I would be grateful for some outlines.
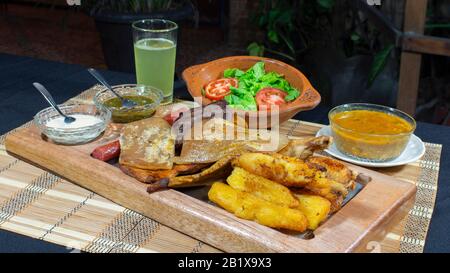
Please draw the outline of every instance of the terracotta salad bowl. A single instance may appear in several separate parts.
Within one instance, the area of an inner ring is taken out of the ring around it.
[[[280,106],[278,116],[280,124],[290,119],[298,113],[304,111],[310,110],[316,107],[321,102],[321,96],[313,87],[305,75],[295,68],[285,63],[273,59],[251,56],[234,56],[216,60],[203,64],[192,66],[183,71],[182,76],[186,83],[188,90],[193,97],[202,97],[202,91],[202,90],[209,82],[223,77],[223,73],[226,69],[235,68],[246,71],[258,62],[264,62],[266,72],[275,72],[284,76],[289,83],[300,92],[300,96],[293,101]],[[233,110],[240,115],[245,116],[247,122],[251,116],[257,118],[262,114],[266,115],[268,120],[267,125],[258,124],[258,128],[266,127],[270,127],[270,120],[274,118],[272,112]],[[213,102],[203,96],[201,104],[207,105]]]

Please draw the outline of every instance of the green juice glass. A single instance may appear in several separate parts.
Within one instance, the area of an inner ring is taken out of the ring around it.
[[[178,25],[172,21],[161,19],[147,19],[138,21],[132,23],[136,74],[137,84],[155,87],[161,90],[164,96],[162,104],[168,104],[173,102],[173,90],[175,70],[177,35]]]

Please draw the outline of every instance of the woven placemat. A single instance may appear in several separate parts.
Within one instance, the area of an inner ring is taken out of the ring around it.
[[[8,155],[3,144],[7,134],[0,137],[0,228],[50,242],[83,251],[104,253],[109,252],[220,252],[219,250],[128,209],[124,208],[96,194],[32,165]],[[367,249],[377,252],[422,252],[435,202],[438,180],[441,145],[426,143],[427,152],[421,160],[407,166],[383,169],[382,172],[417,185],[418,189],[414,206],[406,218],[386,234],[381,242],[371,242]],[[320,129],[321,125],[292,120],[281,125],[282,132],[294,136],[313,136]],[[68,102],[92,102],[93,95],[99,90],[100,86],[94,86]],[[30,126],[29,122],[22,126]]]

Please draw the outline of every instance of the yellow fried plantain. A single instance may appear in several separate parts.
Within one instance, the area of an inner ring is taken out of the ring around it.
[[[330,212],[331,205],[330,201],[322,197],[313,195],[299,194],[294,195],[298,198],[300,204],[298,208],[306,217],[308,220],[308,229],[313,230],[317,229],[317,228],[328,216]]]
[[[245,192],[234,189],[228,185],[219,182],[215,182],[208,193],[209,199],[231,213],[234,213],[237,217],[249,220],[253,220],[263,225],[274,228],[291,230],[300,232],[304,232],[308,226],[308,221],[305,215],[299,210],[281,206],[275,204],[264,200]]]
[[[272,181],[260,176],[252,174],[241,168],[235,167],[231,175],[227,178],[227,182],[232,188],[252,194],[260,198],[265,200],[279,205],[288,207],[293,208],[297,207],[299,204],[298,200],[295,198],[288,188],[282,185]]]
[[[328,199],[324,197],[326,199],[330,202],[331,206],[330,207],[330,214],[331,214],[341,209],[344,200],[343,197],[337,197],[332,199]],[[295,196],[302,195],[309,195],[318,196],[318,194],[314,192],[304,188],[302,189],[292,189],[292,191]]]

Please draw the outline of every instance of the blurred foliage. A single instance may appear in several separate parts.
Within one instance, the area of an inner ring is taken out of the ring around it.
[[[266,34],[266,40],[263,42],[258,42],[252,43],[249,47],[250,53],[261,55],[267,51],[273,54],[276,54],[295,62],[298,56],[306,49],[311,47],[310,43],[314,42],[310,34],[318,30],[324,30],[322,27],[334,5],[334,0],[316,0],[312,1],[308,0],[260,0],[258,9],[253,16],[253,20]]]
[[[260,0],[258,9],[253,16],[253,21],[266,33],[264,41],[252,42],[248,47],[248,54],[262,56],[266,54],[276,55],[289,61],[294,65],[298,66],[302,55],[312,48],[325,48],[334,47],[343,52],[346,57],[351,57],[357,55],[368,55],[373,56],[373,62],[369,76],[368,85],[369,87],[383,70],[394,47],[391,43],[385,46],[380,40],[381,33],[355,10],[349,9],[347,14],[341,14],[344,22],[344,28],[338,30],[343,35],[336,35],[336,27],[333,21],[334,9],[336,4],[336,0]]]
[[[450,36],[450,25],[449,21],[450,13],[450,1],[434,0],[430,0],[427,11],[427,21],[425,26],[426,32],[431,32],[430,35],[434,31],[436,31],[441,35],[448,37]]]
[[[92,13],[96,13],[106,11],[111,11],[121,13],[149,13],[154,12],[165,11],[169,10],[176,9],[191,2],[187,0],[84,0],[82,5]]]

